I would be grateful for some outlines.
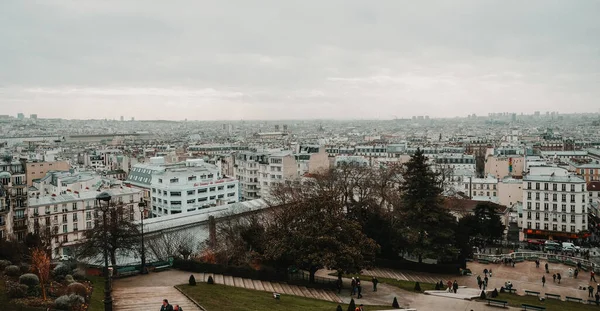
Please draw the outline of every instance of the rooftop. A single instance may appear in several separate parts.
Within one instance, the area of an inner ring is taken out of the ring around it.
[[[28,198],[28,206],[31,207],[59,204],[88,200],[94,200],[100,193],[105,192],[109,193],[112,197],[118,197],[126,195],[136,194],[141,192],[141,190],[133,188],[123,187],[125,188],[114,188],[98,192],[99,191],[82,191],[78,193],[72,193],[62,194],[54,196],[41,196],[38,198]]]

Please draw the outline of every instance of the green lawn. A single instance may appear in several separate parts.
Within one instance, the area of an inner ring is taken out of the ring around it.
[[[95,276],[91,276],[87,278],[92,282],[93,286],[93,290],[88,311],[104,311],[103,297],[104,299],[104,278]]]
[[[573,302],[568,302],[552,299],[547,299],[541,303],[537,297],[533,296],[521,296],[514,294],[503,293],[499,293],[499,297],[493,299],[495,299],[508,301],[510,307],[519,307],[523,304],[528,304],[538,306],[545,306],[547,311],[583,311],[600,310],[599,306],[579,303]]]
[[[414,281],[397,280],[389,278],[378,277],[379,284],[385,284],[403,289],[409,291],[414,291],[415,283]],[[350,274],[346,275],[346,274],[342,276],[345,278],[359,277],[363,281],[371,281],[372,277],[373,276],[365,275]],[[420,283],[421,291],[430,290],[435,290],[435,284],[431,283]],[[337,272],[329,274],[333,276],[337,276]],[[364,291],[364,286],[363,289]]]
[[[323,311],[335,311],[338,304],[336,303],[294,296],[282,295],[280,301],[277,301],[273,298],[272,293],[260,291],[245,289],[222,285],[211,285],[204,283],[198,283],[196,286],[184,285],[177,286],[209,311],[227,310],[230,311],[251,311],[260,310],[279,311],[300,310]],[[368,306],[366,310],[384,310],[392,308],[391,306]],[[348,305],[342,305],[343,310],[347,309]]]

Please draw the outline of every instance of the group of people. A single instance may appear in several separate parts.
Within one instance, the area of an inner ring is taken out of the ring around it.
[[[173,307],[170,303],[169,305],[168,299],[163,299],[163,301],[160,311],[183,311],[183,309],[177,304],[176,303]]]

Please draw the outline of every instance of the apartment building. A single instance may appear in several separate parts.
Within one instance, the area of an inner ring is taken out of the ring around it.
[[[152,173],[150,184],[151,192],[151,211],[152,217],[190,212],[209,207],[234,203],[239,202],[239,183],[237,179],[222,176],[220,170],[214,165],[206,163],[201,159],[190,159],[185,161],[185,165],[180,165],[166,168],[165,170]]]
[[[515,155],[496,154],[486,156],[484,171],[486,175],[492,174],[496,178],[502,179],[506,177],[519,177],[523,175],[524,169],[525,158],[521,155]]]
[[[68,171],[72,166],[66,161],[54,161],[50,162],[40,161],[34,161],[32,162],[26,162],[26,177],[28,186],[32,186],[34,181],[34,180],[42,178],[50,171]]]
[[[585,180],[579,176],[569,173],[566,169],[555,167],[531,167],[529,173],[523,179],[523,210],[520,223],[526,238],[534,238],[575,239],[583,236],[580,232],[588,230],[588,200]]]
[[[574,159],[569,160],[565,161],[568,165],[568,169],[573,172],[583,177],[586,182],[599,181],[600,179],[600,160],[594,160],[590,158],[578,159]]]
[[[0,160],[0,186],[2,190],[0,194],[3,203],[0,207],[0,237],[13,237],[22,242],[27,234],[27,219],[26,215],[28,190],[26,177],[25,164],[23,161],[15,160],[11,157],[6,157]]]
[[[51,235],[53,255],[71,255],[73,246],[80,242],[84,237],[85,231],[93,228],[98,217],[99,204],[96,198],[101,192],[93,190],[77,191],[62,194],[30,198],[28,202],[29,206],[25,216],[30,220],[26,228],[28,232],[39,234],[46,234]],[[124,216],[136,221],[141,219],[141,214],[138,205],[143,195],[141,190],[123,187],[104,190],[111,195],[111,206],[120,210]]]

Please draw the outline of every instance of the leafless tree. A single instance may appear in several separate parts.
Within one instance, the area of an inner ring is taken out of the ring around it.
[[[184,231],[179,230],[175,231],[162,231],[159,233],[148,236],[145,243],[148,251],[158,259],[162,260],[166,260],[170,257],[178,257],[180,256],[187,260],[195,250],[194,241],[192,236]]]

